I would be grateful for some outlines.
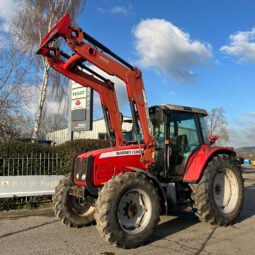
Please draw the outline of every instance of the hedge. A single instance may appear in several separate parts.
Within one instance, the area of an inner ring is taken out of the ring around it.
[[[77,154],[81,154],[87,152],[100,149],[109,147],[109,141],[105,140],[97,139],[78,139],[80,140],[69,141],[61,145],[55,147],[55,152],[61,155],[62,161],[62,167],[61,172],[64,174],[69,173],[72,167],[73,159]]]
[[[0,143],[0,158],[13,158],[18,156],[16,155],[23,156],[29,156],[38,154],[43,153],[50,153],[50,155],[57,154],[61,161],[61,166],[58,173],[63,174],[70,172],[72,166],[72,162],[75,155],[84,153],[90,151],[109,147],[109,141],[105,140],[95,139],[80,139],[78,140],[69,141],[65,143],[58,146],[52,147],[48,147],[37,144],[30,143],[14,142]],[[0,164],[1,166],[1,161]],[[1,168],[0,171],[1,173]]]

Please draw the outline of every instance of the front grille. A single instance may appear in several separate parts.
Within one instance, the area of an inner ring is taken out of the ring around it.
[[[85,182],[85,180],[82,180],[82,175],[85,174],[86,174],[87,160],[87,158],[76,158],[74,164],[74,177],[75,181],[81,182]]]

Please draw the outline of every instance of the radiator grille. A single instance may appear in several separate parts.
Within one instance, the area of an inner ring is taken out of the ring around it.
[[[77,158],[75,159],[74,168],[74,175],[75,181],[81,182],[85,182],[84,178],[82,181],[82,175],[85,174],[86,174],[87,160],[87,158]]]

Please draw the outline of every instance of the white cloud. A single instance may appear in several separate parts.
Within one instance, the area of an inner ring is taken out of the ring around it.
[[[102,14],[106,13],[111,14],[118,14],[126,16],[131,14],[133,9],[132,5],[129,2],[128,6],[124,7],[125,6],[115,6],[111,8],[108,8],[96,7],[97,11],[101,13]]]
[[[114,84],[118,102],[119,107],[120,111],[125,115],[129,115],[128,100],[126,85],[123,81],[118,78],[119,77],[109,75],[100,69],[95,66],[89,66],[89,68],[95,71],[99,74],[107,79],[111,80]],[[101,108],[101,101],[100,101],[98,96],[95,96],[94,101],[94,108],[99,109]]]
[[[250,31],[239,31],[236,33],[229,36],[230,41],[230,45],[225,45],[220,48],[220,50],[230,55],[237,57],[238,59],[241,63],[246,63],[255,64],[255,28],[251,28],[253,29]]]
[[[116,6],[111,9],[111,13],[115,14],[119,14],[128,15],[129,14],[129,10],[123,7],[119,6]]]
[[[132,30],[136,38],[136,49],[140,57],[139,63],[146,67],[155,67],[161,70],[166,74],[181,82],[185,82],[195,79],[195,74],[189,69],[192,67],[201,67],[209,64],[212,53],[211,44],[204,44],[196,40],[192,41],[189,33],[186,33],[170,22],[163,19],[146,19],[148,20],[143,20]]]
[[[106,10],[100,7],[96,7],[97,11],[98,11],[102,14],[106,12]]]
[[[246,112],[242,114],[246,115],[251,116],[255,118],[255,112]]]
[[[9,23],[11,20],[14,13],[16,9],[16,5],[17,1],[13,0],[10,0],[6,1],[0,1],[0,18],[2,19],[3,23],[3,27],[6,32],[7,32],[9,27]]]
[[[58,114],[56,113],[63,114],[67,114],[68,108],[68,102],[67,104],[66,100],[61,100],[60,102],[52,100],[47,100],[45,104],[45,108],[47,113],[54,114]]]
[[[0,1],[0,17],[6,20],[8,20],[12,17],[11,16],[15,10],[16,5],[16,1],[14,0],[9,0],[7,1]]]
[[[232,146],[236,148],[250,146],[255,146],[255,135],[254,137],[255,131],[255,122],[254,120],[246,119],[248,120],[241,121],[237,121],[237,124],[239,124],[240,128],[229,128],[228,130],[229,138],[230,138],[229,142],[230,146]]]
[[[68,107],[67,101],[65,96],[64,95],[60,101],[55,99],[52,95],[52,91],[50,87],[48,87],[47,90],[47,94],[45,103],[44,108],[45,111],[52,114],[57,113],[63,114],[67,113]],[[24,109],[29,112],[32,116],[35,116],[37,112],[38,108],[38,103],[40,92],[40,87],[35,85],[31,85],[23,88],[23,93],[24,97],[26,97],[28,102],[25,106]]]
[[[15,11],[17,10],[16,7],[17,1],[15,0],[2,1],[4,0],[0,1],[0,48],[4,48],[7,47],[10,40],[10,39],[8,36],[9,29],[11,20]]]

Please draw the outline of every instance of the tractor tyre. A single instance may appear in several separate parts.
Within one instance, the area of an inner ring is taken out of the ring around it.
[[[134,248],[143,245],[154,233],[159,220],[160,210],[160,203],[157,191],[151,182],[146,177],[133,172],[129,172],[125,173],[122,173],[117,176],[112,177],[112,179],[105,183],[105,184],[99,193],[98,198],[96,202],[95,217],[97,225],[97,228],[102,238],[103,238],[108,242],[116,246],[123,248]]]
[[[240,169],[234,158],[225,154],[221,154],[216,156],[210,161],[206,167],[200,180],[197,184],[190,184],[192,192],[191,197],[194,202],[193,207],[196,212],[196,214],[201,221],[207,222],[213,225],[227,226],[233,224],[239,216],[243,205],[244,197],[244,183]]]
[[[59,184],[55,187],[55,193],[53,196],[53,208],[57,217],[65,224],[70,227],[81,227],[85,226],[90,225],[94,222],[94,214],[95,208],[93,204],[95,199],[87,195],[84,202],[80,200],[82,199],[76,197],[69,194],[70,189],[73,184],[70,175],[69,175],[60,180]]]

